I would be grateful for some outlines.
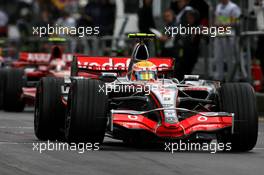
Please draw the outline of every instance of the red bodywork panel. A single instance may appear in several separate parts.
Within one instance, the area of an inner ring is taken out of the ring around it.
[[[20,52],[19,54],[19,58],[18,60],[13,62],[12,65],[13,67],[17,67],[18,68],[23,67],[29,65],[48,65],[51,59],[51,57],[52,55],[48,53],[34,53],[24,52]],[[74,54],[70,54],[69,53],[65,54],[62,54],[62,59],[69,63],[72,61],[72,58]]]
[[[159,123],[149,119],[143,115],[139,115],[121,114],[116,113],[112,114],[113,120],[113,124],[119,126],[129,129],[141,129],[146,130],[155,134],[160,137],[169,138],[182,138],[190,135],[196,132],[201,131],[206,132],[215,131],[229,127],[232,127],[232,115],[228,116],[206,116],[199,114],[193,116],[174,124],[171,124],[163,122],[160,125]]]
[[[34,87],[30,88],[22,88],[23,94],[22,92],[22,97],[25,98],[26,97],[27,98],[34,99],[36,94],[36,88]]]

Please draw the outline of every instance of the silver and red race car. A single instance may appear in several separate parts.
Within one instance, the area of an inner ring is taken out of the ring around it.
[[[249,151],[256,145],[258,130],[258,117],[256,109],[254,90],[248,83],[230,83],[222,84],[216,81],[201,80],[195,75],[186,75],[184,80],[180,82],[173,76],[174,58],[149,58],[148,50],[144,40],[155,36],[148,34],[131,34],[130,38],[138,38],[139,42],[135,47],[131,58],[121,58],[78,56],[73,59],[70,78],[56,78],[48,77],[41,80],[37,90],[34,119],[35,135],[41,140],[54,140],[65,139],[69,142],[102,142],[106,134],[113,138],[122,140],[129,143],[146,143],[170,140],[181,140],[186,139],[196,141],[211,141],[214,137],[220,142],[232,144],[232,151]],[[142,72],[137,72],[136,66],[143,66]]]

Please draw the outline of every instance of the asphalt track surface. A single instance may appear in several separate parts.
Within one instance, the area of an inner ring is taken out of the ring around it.
[[[136,175],[153,175],[157,174],[162,175],[172,174],[203,175],[221,174],[244,175],[259,175],[264,173],[264,124],[261,120],[259,127],[259,136],[256,148],[250,152],[246,153],[230,153],[218,152],[214,154],[205,151],[177,152],[173,154],[160,148],[138,148],[126,146],[122,142],[107,138],[105,140],[105,144],[101,146],[99,151],[86,151],[82,154],[77,151],[45,151],[41,153],[33,149],[33,143],[41,143],[34,137],[33,122],[33,114],[32,109],[28,109],[22,113],[10,113],[0,112],[0,175],[12,175],[16,174],[20,175],[41,174],[65,174],[106,175],[110,174],[117,175],[127,175],[131,174]]]

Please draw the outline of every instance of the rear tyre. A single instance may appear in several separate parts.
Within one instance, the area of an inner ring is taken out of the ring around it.
[[[226,143],[231,143],[232,151],[248,151],[254,148],[257,141],[258,131],[258,116],[256,108],[256,101],[254,91],[250,84],[244,83],[227,83],[222,86],[219,91],[220,105],[220,111],[234,113],[234,124],[233,128],[234,134],[228,133],[223,133],[219,135],[218,141]]]
[[[5,81],[5,69],[1,69],[0,72],[0,110],[3,109],[3,105],[4,95]]]
[[[5,74],[5,82],[4,93],[3,104],[3,108],[5,111],[14,112],[21,112],[24,110],[25,104],[22,98],[21,99],[22,91],[23,83],[24,83],[23,79],[24,71],[20,69],[6,69]]]
[[[47,77],[43,78],[42,78],[37,88],[36,98],[35,102],[34,123],[34,129],[36,137],[41,140],[58,140],[62,139],[64,135],[63,132],[64,126],[65,108],[62,102],[61,97],[61,87],[63,84],[63,79],[58,78]]]
[[[98,143],[102,143],[105,135],[107,120],[108,97],[105,93],[99,92],[99,86],[103,86],[103,82],[98,80],[86,79],[80,79],[78,80],[73,80],[68,99],[68,106],[65,123],[66,123],[65,135],[68,142],[83,142]]]

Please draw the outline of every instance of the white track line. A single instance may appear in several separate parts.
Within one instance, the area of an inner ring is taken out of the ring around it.
[[[35,127],[30,127],[18,126],[14,127],[4,126],[0,126],[0,129],[32,129]]]
[[[0,142],[0,145],[17,145],[24,144],[22,145],[28,144],[32,144],[35,142],[27,142],[29,143],[25,142],[11,142],[5,141],[7,142]]]

